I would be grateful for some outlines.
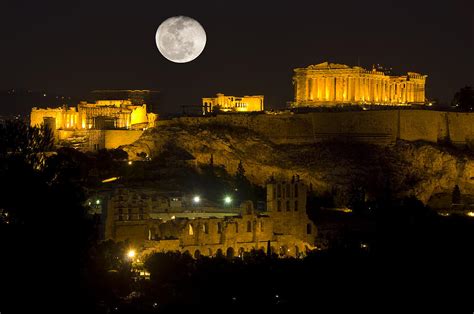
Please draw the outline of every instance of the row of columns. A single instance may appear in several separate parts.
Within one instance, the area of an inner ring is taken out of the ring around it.
[[[340,76],[317,76],[307,79],[304,83],[304,100],[309,101],[319,101],[323,102],[328,101],[353,102],[390,103],[424,102],[424,85],[413,81],[391,81],[387,78],[358,77]],[[298,90],[296,95],[301,95]],[[297,89],[301,88],[298,85]]]

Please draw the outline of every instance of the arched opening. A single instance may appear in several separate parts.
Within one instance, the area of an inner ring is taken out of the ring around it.
[[[198,259],[199,258],[201,257],[201,253],[200,250],[195,250],[194,254],[194,258]]]
[[[188,234],[191,235],[195,234],[194,233],[193,227],[192,224],[189,224],[188,230]]]
[[[226,257],[229,258],[234,258],[234,253],[235,255],[234,249],[231,247],[229,247],[226,252]]]
[[[216,252],[216,257],[223,257],[223,254],[222,249],[219,248]]]
[[[252,231],[251,228],[251,223],[249,220],[247,223],[247,232],[251,232]]]
[[[299,258],[300,256],[300,251],[298,246],[295,246],[295,257]]]

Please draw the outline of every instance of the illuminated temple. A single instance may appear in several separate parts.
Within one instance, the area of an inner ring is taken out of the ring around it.
[[[224,112],[241,112],[264,111],[264,95],[244,96],[239,97],[237,96],[230,96],[219,93],[215,97],[207,98],[202,98],[202,105],[203,115],[210,113],[217,109]]]
[[[30,126],[47,125],[53,132],[57,145],[62,146],[72,147],[82,151],[96,151],[102,149],[111,149],[130,144],[137,140],[146,129],[155,127],[158,115],[154,113],[148,112],[144,97],[140,99],[129,97],[136,95],[141,96],[149,91],[97,91],[101,93],[93,96],[97,97],[110,98],[120,95],[126,99],[104,99],[92,101],[82,101],[76,106],[63,106],[55,108],[33,108],[30,115]]]
[[[425,104],[425,82],[427,76],[413,72],[409,72],[405,75],[392,75],[386,70],[379,67],[368,70],[357,66],[351,67],[347,65],[324,62],[316,65],[311,65],[305,68],[296,68],[294,72],[293,81],[295,92],[295,99],[291,106],[296,107],[328,106],[341,104],[370,105],[398,105]]]
[[[146,104],[139,105],[135,105],[129,100],[99,100],[94,103],[81,102],[75,107],[71,107],[65,106],[57,108],[33,108],[31,112],[31,125],[47,124],[52,130],[64,130],[68,129],[77,130],[100,129],[142,129],[154,126],[157,115],[152,113],[147,113],[147,109]]]

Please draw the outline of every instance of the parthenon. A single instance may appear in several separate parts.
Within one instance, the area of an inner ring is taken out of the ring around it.
[[[400,105],[425,104],[425,82],[427,76],[413,72],[408,72],[407,75],[397,76],[392,75],[384,69],[374,67],[371,71],[358,66],[351,67],[347,65],[324,62],[316,65],[311,65],[305,68],[298,68],[294,70],[293,82],[295,89],[295,100],[291,105],[295,107],[331,106],[332,105],[345,104],[392,105]]]

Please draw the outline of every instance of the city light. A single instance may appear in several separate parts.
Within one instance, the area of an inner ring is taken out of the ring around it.
[[[127,252],[127,257],[131,259],[132,259],[134,258],[136,254],[135,250],[131,249]]]
[[[97,206],[98,205],[100,204],[100,200],[98,198],[96,201]]]
[[[193,202],[197,204],[198,203],[200,203],[201,199],[200,200],[200,196],[197,195],[193,197]]]
[[[474,212],[472,211],[470,211],[465,214],[470,217],[474,217]]]
[[[119,179],[119,177],[113,177],[106,179],[102,180],[102,183],[106,183],[115,181]]]
[[[134,163],[132,161],[128,161],[128,165],[132,165]]]
[[[230,196],[226,196],[224,199],[225,204],[231,204],[232,202],[232,198]]]

